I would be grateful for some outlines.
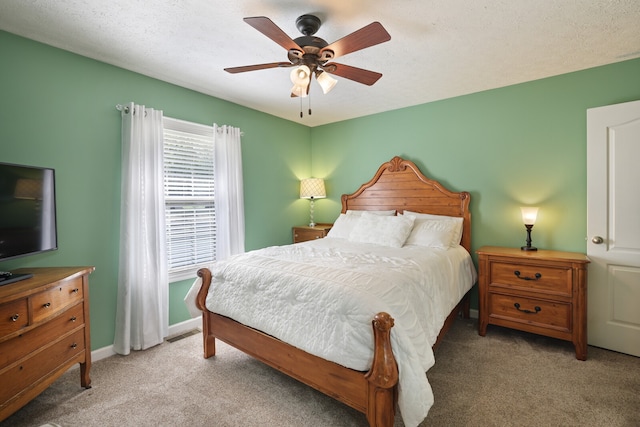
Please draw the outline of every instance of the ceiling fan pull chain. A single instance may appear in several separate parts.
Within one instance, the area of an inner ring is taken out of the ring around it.
[[[303,118],[302,105],[302,97],[300,97],[300,118]]]
[[[309,93],[308,100],[308,114],[311,115],[312,113],[311,107],[310,104],[310,99],[311,97]]]

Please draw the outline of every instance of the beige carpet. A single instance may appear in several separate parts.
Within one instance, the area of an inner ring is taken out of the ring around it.
[[[91,373],[93,388],[86,390],[79,388],[79,371],[70,371],[32,402],[3,422],[1,426],[38,427],[48,422],[63,426],[243,426],[367,426],[363,415],[267,367],[223,343],[218,343],[218,357],[207,360],[202,358],[201,338],[199,334],[125,357],[115,356],[94,363]],[[640,359],[590,347],[588,360],[583,362],[576,360],[570,343],[490,326],[486,337],[478,337],[476,321],[458,320],[436,353],[436,365],[427,373],[434,390],[436,402],[422,426],[587,426],[640,427]],[[404,426],[398,415],[395,427]]]

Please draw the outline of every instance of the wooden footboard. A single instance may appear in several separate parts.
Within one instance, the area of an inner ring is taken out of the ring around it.
[[[374,332],[374,357],[372,367],[368,372],[355,371],[305,352],[273,337],[239,323],[226,317],[208,311],[205,306],[206,297],[211,281],[211,272],[207,269],[197,271],[203,282],[196,301],[197,305],[203,312],[203,329],[204,357],[208,358],[215,355],[215,339],[217,338],[276,369],[340,401],[365,414],[371,426],[382,427],[393,427],[397,397],[398,369],[392,352],[390,334],[394,321],[387,313],[380,313],[371,321]]]

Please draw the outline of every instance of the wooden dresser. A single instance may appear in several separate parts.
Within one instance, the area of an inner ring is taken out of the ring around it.
[[[292,228],[293,234],[293,243],[298,243],[307,241],[326,237],[326,236],[332,227],[332,224],[317,224],[313,227],[309,226],[296,226]]]
[[[518,248],[511,248],[486,246],[478,249],[479,279],[479,335],[485,336],[488,324],[497,325],[570,341],[574,344],[577,360],[587,360],[587,329],[586,325],[587,307],[587,265],[590,261],[584,254],[568,252],[541,250],[533,251],[524,251]]]
[[[32,278],[6,285],[0,287],[0,421],[5,419],[39,394],[73,365],[80,362],[80,385],[86,388],[91,388],[90,372],[91,360],[88,277],[95,267],[54,267],[50,268],[31,268],[18,270],[14,273],[33,273]]]

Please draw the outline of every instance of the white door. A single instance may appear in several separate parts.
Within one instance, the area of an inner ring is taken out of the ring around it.
[[[626,103],[596,108],[587,110],[587,254],[591,261],[588,272],[588,344],[640,357],[640,101]]]

